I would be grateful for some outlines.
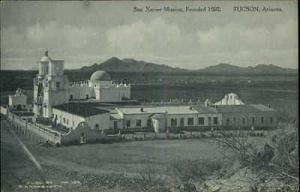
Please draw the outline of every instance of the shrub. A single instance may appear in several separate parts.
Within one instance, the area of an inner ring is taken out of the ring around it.
[[[180,178],[182,180],[185,182],[191,179],[200,179],[198,178],[204,179],[212,174],[212,172],[216,171],[221,169],[223,165],[221,161],[201,160],[183,160],[181,161],[175,161],[175,162],[171,164],[171,166]]]

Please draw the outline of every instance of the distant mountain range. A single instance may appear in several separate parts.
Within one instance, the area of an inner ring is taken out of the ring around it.
[[[113,57],[109,59],[100,64],[95,64],[91,66],[86,66],[81,68],[80,70],[87,71],[92,71],[101,70],[109,72],[186,72],[189,70],[184,69],[171,67],[166,65],[150,63],[142,61],[138,61],[133,59],[124,59],[120,60],[120,59],[116,57]]]
[[[197,70],[190,70],[181,68],[177,68],[162,64],[148,63],[148,62],[133,60],[135,59],[120,59],[116,57],[113,57],[99,64],[96,63],[90,66],[85,66],[79,69],[82,71],[90,71],[90,72],[94,71],[101,70],[109,72],[141,72],[148,73],[152,72],[167,73],[178,73],[193,72],[198,73],[221,74],[294,74],[299,73],[297,69],[282,68],[278,66],[271,64],[265,65],[267,64],[260,64],[253,67],[241,67],[229,64],[223,63],[214,66],[210,66],[206,68]]]
[[[272,64],[259,64],[254,67],[250,66],[248,67],[242,67],[236,66],[229,64],[222,63],[214,66],[210,66],[206,68],[197,71],[209,73],[226,74],[273,74],[286,74],[297,73],[298,71],[297,69],[283,68],[280,67]]]

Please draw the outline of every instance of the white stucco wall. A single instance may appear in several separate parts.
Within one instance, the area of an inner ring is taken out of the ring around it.
[[[216,117],[218,118],[218,122],[217,125],[221,125],[222,123],[222,118],[221,114],[198,114],[197,121],[197,125],[199,126],[216,126],[216,124],[214,124],[214,119],[212,118]],[[205,118],[204,119],[204,124],[202,125],[199,124],[198,119],[201,117]],[[209,125],[209,117],[211,117],[211,124]]]
[[[233,93],[228,93],[230,94],[226,94],[223,99],[219,101],[214,104],[215,105],[244,105],[244,104],[239,98],[237,94]]]
[[[70,87],[69,86],[68,95],[68,99],[70,99],[70,95],[72,95],[73,99],[86,99],[88,94],[88,98],[95,98],[95,93],[93,88],[88,86],[88,84],[76,84],[78,85],[74,85]]]
[[[166,114],[166,123],[167,127],[181,127],[180,120],[182,117],[184,120],[184,127],[189,126],[214,126],[221,125],[222,121],[221,114],[214,114],[216,113],[208,114],[202,114],[193,113],[189,114]],[[153,115],[149,113],[139,114],[124,114],[119,111],[118,111],[124,123],[124,126],[120,128],[126,128],[126,124],[127,120],[130,120],[130,127],[127,128],[142,128],[147,127],[147,123],[148,119],[151,119],[149,115]],[[204,124],[199,124],[198,118],[200,118],[200,117],[204,118]],[[193,118],[193,125],[188,125],[188,120],[189,118]],[[171,123],[172,119],[176,119],[177,121],[177,125],[173,126]],[[141,120],[141,126],[139,127],[136,126],[136,122],[137,120]],[[214,117],[218,117],[218,121],[217,124],[214,124]],[[209,119],[208,121],[209,116],[211,119],[211,124],[209,124]],[[111,123],[109,127],[113,128],[113,123]]]
[[[125,127],[123,125],[123,120],[119,119],[121,120],[110,120],[110,129],[114,129],[114,122],[118,123],[117,124],[117,129],[121,129]]]
[[[49,64],[49,75],[52,76],[58,76],[63,75],[64,69],[64,61],[62,60],[52,60]]]
[[[124,121],[124,127],[127,128],[146,128],[147,126],[147,120],[150,118],[148,117],[152,114],[147,114],[147,113],[145,114],[125,114],[123,115]],[[141,126],[136,126],[136,122],[137,120],[141,120]],[[130,120],[130,127],[125,126],[127,125],[126,122],[126,121],[129,120]]]
[[[14,106],[20,105],[23,106],[23,105],[27,106],[27,96],[25,95],[9,95],[9,106],[13,107]]]
[[[77,127],[80,122],[87,122],[91,129],[95,129],[96,128],[96,124],[98,124],[98,128],[99,130],[108,129],[110,125],[110,117],[109,113],[104,113],[91,116],[87,117],[84,117],[66,112],[55,108],[54,107],[52,111],[53,115],[53,121],[57,114],[57,123],[64,125],[66,127],[74,129]],[[65,117],[65,121],[64,119]]]
[[[108,113],[101,113],[103,114],[99,114],[92,116],[86,117],[85,120],[91,128],[92,129],[96,129],[96,124],[98,124],[98,129],[100,130],[109,129],[110,125],[110,114]]]
[[[52,111],[53,117],[53,121],[56,116],[57,116],[57,124],[60,124],[68,128],[75,129],[78,125],[81,122],[85,121],[85,118],[77,115],[62,111],[55,108],[53,108]],[[65,117],[65,122],[64,120]]]
[[[184,126],[189,126],[188,123],[188,118],[193,118],[194,120],[194,122],[192,126],[196,126],[197,120],[197,114],[168,114],[167,117],[167,126],[170,127],[178,127],[182,126],[180,124],[180,119],[183,118],[184,120]],[[173,119],[177,119],[177,126],[171,126],[171,120]]]
[[[122,86],[123,87],[117,87],[113,85],[114,86],[108,87],[103,87],[97,88],[99,87],[94,88],[95,92],[96,99],[101,101],[104,102],[117,102],[122,101],[122,99],[123,97],[130,98],[130,87],[126,87]]]

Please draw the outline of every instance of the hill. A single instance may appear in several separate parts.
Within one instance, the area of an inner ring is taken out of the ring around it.
[[[254,67],[251,66],[247,67],[241,67],[229,64],[223,63],[217,65],[206,67],[208,68],[198,70],[198,72],[208,73],[221,74],[294,74],[298,73],[296,69],[282,68],[278,66],[271,64],[267,65],[265,64],[261,64],[257,65]]]
[[[108,72],[168,72],[166,73],[173,72],[185,72],[189,71],[189,70],[178,68],[176,68],[161,64],[148,63],[148,62],[133,60],[135,59],[122,59],[122,60],[116,57],[113,57],[109,59],[100,64],[95,63],[91,66],[86,66],[81,68],[80,70],[83,71],[91,71],[102,70]]]
[[[113,57],[103,62],[98,64],[96,63],[90,66],[85,66],[79,69],[80,71],[89,72],[93,72],[99,70],[118,73],[123,72],[127,72],[131,73],[132,72],[151,73],[155,72],[162,73],[185,73],[187,72],[192,73],[225,75],[236,74],[244,75],[245,74],[249,75],[260,74],[275,74],[273,75],[282,74],[297,74],[297,69],[284,68],[271,64],[260,64],[253,67],[241,67],[229,64],[223,63],[216,65],[207,67],[203,69],[195,70],[190,70],[181,68],[177,68],[162,64],[151,63],[143,61],[139,61],[132,59],[120,59],[116,57]]]

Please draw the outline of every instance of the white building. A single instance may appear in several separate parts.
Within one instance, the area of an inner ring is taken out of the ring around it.
[[[221,121],[221,117],[214,108],[203,106],[200,104],[196,106],[153,106],[147,107],[143,106],[137,107],[128,107],[116,108],[116,113],[111,113],[111,128],[117,129],[140,128],[153,128],[157,131],[163,131],[167,128],[199,127],[210,126],[216,126],[220,125]]]
[[[9,101],[8,103],[9,107],[13,109],[14,110],[23,110],[27,109],[27,97],[24,93],[23,95],[23,91],[19,88],[20,89],[17,89],[15,94],[13,95],[9,95]]]
[[[237,94],[233,93],[229,93],[225,95],[223,99],[213,104],[216,105],[244,105],[244,101],[243,103],[239,98]]]
[[[53,120],[54,124],[59,124],[71,130],[75,129],[80,123],[85,122],[94,130],[116,129],[153,129],[157,132],[164,132],[167,128],[171,129],[182,128],[191,128],[195,127],[201,129],[201,127],[209,127],[220,126],[222,121],[221,114],[217,113],[216,109],[199,104],[196,106],[135,106],[117,107],[114,105],[104,105],[100,103],[80,103],[69,103],[58,105],[53,107]]]
[[[110,117],[109,110],[107,110],[100,108],[95,107],[87,103],[65,103],[67,104],[58,105],[53,107],[52,111],[53,115],[53,121],[55,125],[59,124],[69,129],[74,130],[80,123],[85,122],[88,124],[91,129],[98,130],[102,131],[100,130],[108,129],[110,121]]]
[[[83,82],[72,82],[70,83],[66,75],[64,75],[64,60],[54,60],[49,57],[47,50],[44,55],[40,60],[39,67],[39,71],[38,75],[34,79],[34,96],[33,100],[34,104],[34,113],[36,117],[43,117],[48,118],[52,117],[52,110],[53,106],[64,104],[74,100],[88,100],[92,99],[101,102],[119,102],[125,99],[130,99],[131,94],[130,91],[130,85],[124,84],[114,84],[112,81],[110,75],[103,71],[97,71],[92,74],[90,80]]]
[[[260,124],[254,124],[260,126],[275,126],[276,120],[274,114],[275,110],[267,109],[262,106],[258,107],[248,107],[233,93],[226,94],[224,98],[214,104],[209,100],[205,100],[204,104],[190,105],[143,106],[127,101],[131,96],[131,86],[124,84],[117,84],[113,83],[109,74],[103,71],[97,71],[92,74],[89,80],[80,82],[70,82],[64,72],[64,60],[52,60],[47,53],[40,59],[39,72],[34,80],[34,113],[36,117],[42,117],[52,121],[54,130],[60,126],[62,126],[70,132],[84,124],[88,126],[95,134],[101,132],[106,129],[112,129],[116,130],[123,129],[151,129],[157,132],[164,132],[168,130],[185,128],[200,129],[206,130],[207,128],[236,125],[237,119],[241,119],[242,126],[251,126],[245,120],[253,122],[253,118],[260,119]],[[10,106],[21,105],[27,100],[20,92],[14,96],[10,96]],[[271,123],[265,124],[267,118]],[[248,119],[244,118],[246,114],[250,117]],[[119,101],[123,104],[118,105]]]

